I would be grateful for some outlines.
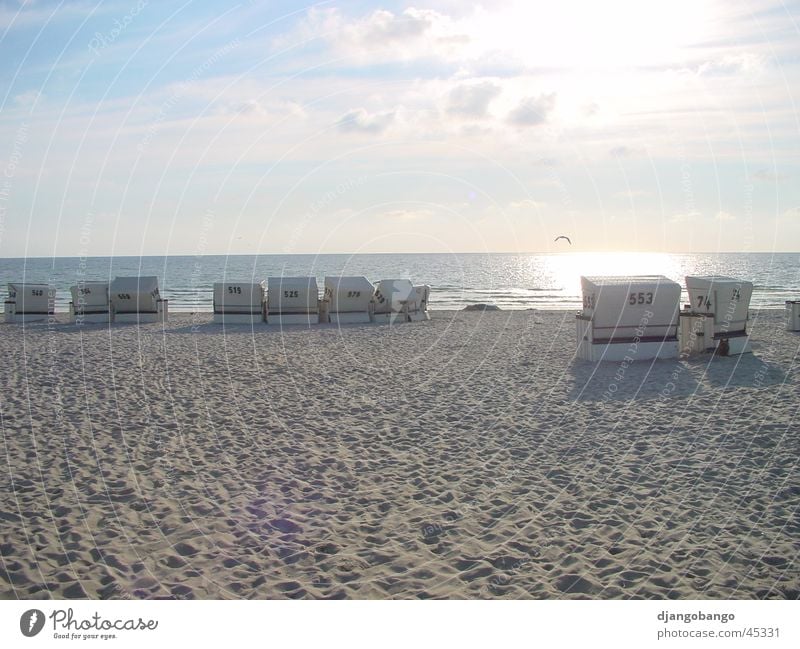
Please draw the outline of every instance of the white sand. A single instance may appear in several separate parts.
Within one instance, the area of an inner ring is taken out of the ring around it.
[[[555,598],[559,597],[734,598],[798,597],[800,532],[798,335],[783,331],[780,312],[763,312],[753,327],[755,353],[738,358],[645,362],[627,368],[574,362],[575,333],[572,313],[540,313],[540,325],[530,312],[460,313],[434,312],[432,321],[396,326],[319,327],[308,330],[213,326],[209,316],[173,316],[164,333],[158,325],[88,326],[0,325],[3,467],[0,479],[0,597],[391,598]]]

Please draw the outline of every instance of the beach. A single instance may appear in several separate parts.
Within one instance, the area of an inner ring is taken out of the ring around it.
[[[166,324],[73,327],[65,321],[0,326],[0,379],[3,467],[0,478],[0,598],[611,598],[799,598],[800,592],[799,335],[784,331],[782,311],[764,309],[750,322],[754,353],[736,357],[593,364],[575,360],[575,311],[431,312],[430,322],[389,325],[286,327],[213,325],[210,313],[172,315]]]

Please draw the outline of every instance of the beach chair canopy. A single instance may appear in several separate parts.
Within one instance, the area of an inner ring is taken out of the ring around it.
[[[374,288],[372,284],[366,277],[360,276],[345,277],[337,276],[326,276],[324,282],[324,295],[329,304],[328,311],[333,314],[346,313],[365,313],[369,311],[369,306],[374,294]]]
[[[108,312],[109,308],[109,282],[93,281],[89,282],[83,282],[73,286],[70,288],[74,311],[81,313],[95,313]]]
[[[725,328],[729,332],[739,331],[745,329],[748,316],[749,306],[753,290],[752,282],[721,276],[686,276],[686,285],[690,303],[690,311],[696,313],[713,313],[714,317],[715,329]]]
[[[110,285],[110,301],[115,313],[158,313],[157,303],[160,298],[158,283],[158,278],[154,276],[144,276],[140,277],[116,277]]]
[[[429,299],[430,291],[430,286],[426,285],[418,285],[414,287],[414,293],[415,291],[413,308],[410,309],[413,311],[426,311]]]
[[[680,305],[681,286],[664,276],[599,276],[581,277],[583,300],[582,315],[591,319],[595,337],[608,339],[659,338],[676,335]]]
[[[391,279],[389,280],[380,280],[375,287],[375,306],[374,311],[376,314],[397,313],[401,312],[406,305],[410,306],[414,304],[416,295],[415,289],[410,281],[406,279]]]
[[[265,285],[263,281],[259,283],[232,281],[216,283],[213,286],[213,308],[215,314],[256,314],[261,312],[265,293]]]
[[[54,311],[54,306],[56,290],[53,286],[47,284],[27,283],[9,283],[8,288],[9,300],[15,302],[15,310],[17,314],[52,314]]]
[[[268,313],[273,314],[307,314],[318,313],[319,307],[318,302],[319,298],[317,282],[315,277],[270,277],[267,281],[267,295]]]

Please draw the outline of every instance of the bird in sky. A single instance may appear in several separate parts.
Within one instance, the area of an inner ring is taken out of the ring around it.
[[[560,239],[565,239],[571,246],[571,239],[568,237],[564,235],[560,235],[554,239],[554,242],[556,242]]]

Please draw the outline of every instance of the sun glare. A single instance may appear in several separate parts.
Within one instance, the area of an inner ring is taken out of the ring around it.
[[[640,66],[680,60],[680,49],[705,39],[711,13],[709,2],[703,1],[676,0],[670,3],[645,3],[632,0],[612,0],[602,3],[573,0],[544,6],[525,2],[512,3],[505,11],[492,14],[488,13],[479,15],[480,29],[475,30],[488,50],[513,50],[526,65],[549,67],[613,67]]]
[[[554,255],[547,257],[548,269],[552,279],[552,285],[571,295],[580,293],[580,276],[663,275],[673,279],[679,279],[680,268],[672,255],[660,253],[628,252],[624,253],[571,253]]]

